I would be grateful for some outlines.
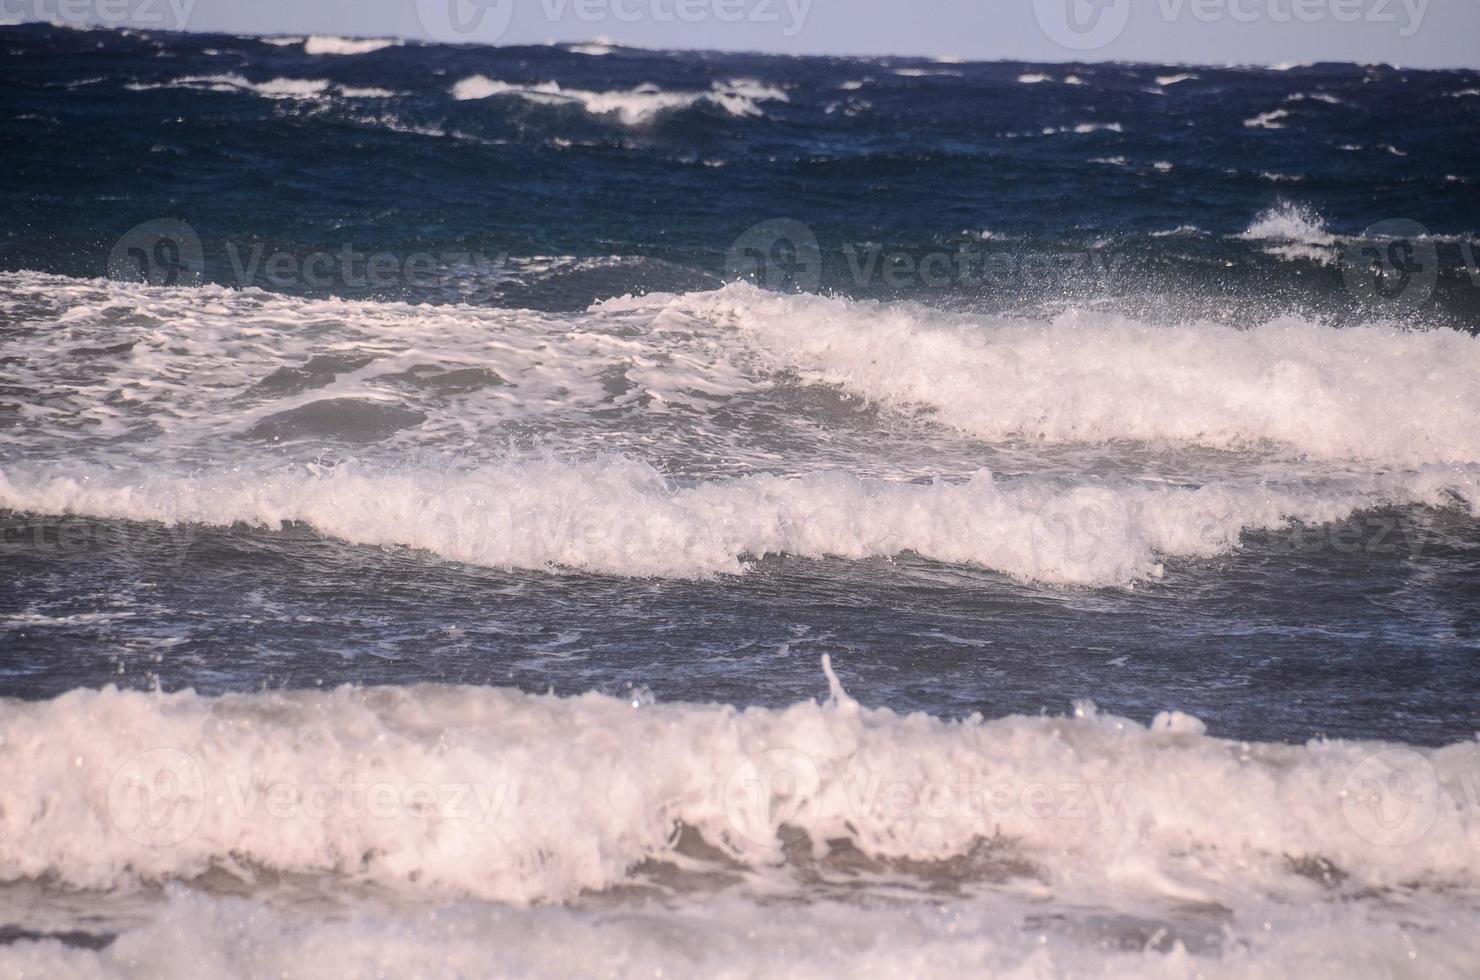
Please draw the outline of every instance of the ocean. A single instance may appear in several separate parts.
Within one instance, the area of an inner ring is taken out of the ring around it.
[[[557,976],[1474,977],[1480,965],[1480,202],[1480,72],[1331,64],[1263,68],[761,56],[584,45],[495,47],[15,26],[0,35],[0,977]]]

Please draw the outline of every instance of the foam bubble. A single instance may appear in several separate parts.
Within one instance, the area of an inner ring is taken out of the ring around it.
[[[393,39],[369,38],[352,38],[316,35],[308,38],[304,41],[304,52],[309,55],[355,55],[369,53],[393,46],[397,46],[400,42]]]

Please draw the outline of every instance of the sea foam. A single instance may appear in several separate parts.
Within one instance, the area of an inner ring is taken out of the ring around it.
[[[411,894],[476,897],[523,905],[564,900],[623,884],[642,861],[679,858],[678,830],[686,827],[722,855],[756,869],[788,862],[787,828],[807,834],[815,858],[845,844],[873,860],[951,862],[992,841],[1016,872],[1048,886],[1195,903],[1238,902],[1251,892],[1306,893],[1291,860],[1326,862],[1361,891],[1424,881],[1474,884],[1480,876],[1480,822],[1464,793],[1480,768],[1480,743],[1433,749],[1337,741],[1295,746],[1230,742],[1206,735],[1199,721],[1167,711],[1145,725],[1079,705],[1076,718],[941,719],[862,707],[833,678],[830,698],[779,709],[632,702],[596,694],[561,699],[497,689],[429,685],[225,695],[79,689],[47,702],[0,701],[0,758],[9,777],[0,789],[0,880],[47,878],[81,888],[115,888],[137,880],[191,879],[214,869],[254,867],[290,875],[326,873]],[[1385,821],[1363,779],[1402,771],[1424,809]]]
[[[714,83],[708,92],[668,92],[653,84],[619,91],[592,91],[562,87],[559,83],[518,84],[490,79],[482,74],[461,79],[452,88],[452,96],[459,101],[480,100],[497,96],[512,95],[537,104],[550,105],[578,105],[591,115],[615,117],[628,126],[650,122],[662,113],[706,102],[716,105],[735,117],[757,116],[763,113],[758,103],[764,101],[787,101],[787,94],[779,88],[745,79]]]

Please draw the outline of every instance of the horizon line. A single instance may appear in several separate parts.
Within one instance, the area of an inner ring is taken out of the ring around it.
[[[1152,61],[1110,58],[1098,59],[1029,60],[1006,57],[976,58],[953,54],[782,52],[746,48],[680,47],[656,47],[616,41],[603,35],[581,40],[512,41],[508,43],[450,42],[418,36],[391,34],[328,34],[293,31],[236,32],[213,29],[182,29],[142,27],[125,24],[80,24],[36,19],[32,20],[0,21],[0,29],[31,26],[83,32],[100,31],[140,34],[214,36],[247,39],[328,37],[346,40],[380,40],[431,47],[504,49],[525,48],[555,48],[588,45],[664,54],[719,54],[776,58],[875,61],[897,59],[929,62],[934,64],[1106,65],[1194,68],[1221,70],[1254,69],[1278,72],[1328,65],[1364,68],[1381,67],[1401,71],[1446,72],[1480,71],[1480,65],[1417,66],[1392,63],[1327,60],[1299,62],[1226,62]]]

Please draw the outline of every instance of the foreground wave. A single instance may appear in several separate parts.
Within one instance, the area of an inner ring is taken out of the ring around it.
[[[883,955],[893,969],[978,958],[1044,975],[1090,964],[1060,945],[1062,922],[1044,927],[1055,945],[1002,923],[1030,911],[1106,907],[1164,917],[1212,915],[1210,949],[1247,968],[1249,961],[1298,962],[1364,920],[1362,954],[1405,966],[1412,945],[1387,907],[1393,900],[1435,932],[1424,965],[1455,965],[1473,945],[1453,916],[1480,884],[1480,742],[1429,750],[1384,743],[1318,742],[1295,746],[1227,742],[1207,734],[1198,719],[1165,711],[1149,727],[1078,704],[1073,718],[938,719],[864,708],[847,696],[825,660],[830,698],[779,710],[650,703],[593,694],[566,699],[503,690],[432,686],[220,696],[80,690],[46,703],[0,702],[0,756],[12,778],[0,787],[0,879],[118,891],[149,882],[193,882],[154,923],[100,955],[40,942],[0,951],[0,963],[121,969],[149,938],[233,918],[230,944],[200,939],[199,955],[219,958],[238,947],[259,973],[287,950],[312,960],[338,941],[349,941],[353,975],[371,943],[394,961],[442,935],[456,957],[518,928],[538,927],[574,942],[572,973],[604,947],[641,961],[710,963],[768,916],[761,895],[801,897],[799,915],[760,931],[801,954],[786,965],[792,975],[810,975],[839,942],[861,957],[874,947],[859,930],[888,919],[887,904],[862,913],[833,888],[933,889],[961,931],[916,922]],[[302,929],[265,907],[213,897],[212,875],[253,883],[321,873],[404,898],[489,899],[521,906],[574,901],[568,908],[532,911],[465,906],[395,926],[408,948],[385,951],[372,914]],[[660,890],[680,913],[654,935],[640,907],[605,917],[591,896],[635,884]],[[1179,976],[1194,964],[1190,934],[1111,943]],[[747,976],[779,950],[756,949],[730,968]],[[712,953],[684,947],[711,933],[719,944]],[[520,940],[508,954],[516,962],[539,953]],[[1131,973],[1131,955],[1094,968]]]

